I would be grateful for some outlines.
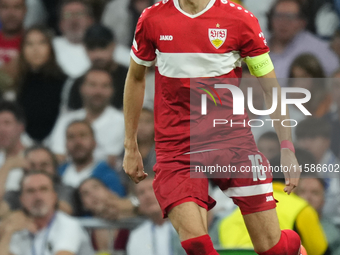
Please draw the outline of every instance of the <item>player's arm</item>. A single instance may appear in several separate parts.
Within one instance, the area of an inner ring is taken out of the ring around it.
[[[273,124],[281,144],[284,140],[284,143],[292,144],[291,133],[291,127],[285,127],[280,123],[285,119],[289,119],[289,112],[287,107],[286,111],[286,115],[281,115],[281,88],[277,80],[273,65],[270,58],[268,52],[259,56],[251,58],[246,58],[246,62],[249,68],[251,73],[258,78],[264,92],[264,96],[266,105],[268,109],[272,107],[273,101],[273,88],[277,88],[277,105],[276,109],[270,116],[273,121]],[[284,171],[286,182],[286,186],[284,190],[289,194],[291,193],[293,189],[297,186],[300,174],[300,169],[294,153],[291,149],[283,148],[281,150],[281,163],[283,167],[287,167],[287,172]]]
[[[146,67],[138,64],[131,58],[130,65],[126,80],[124,92],[124,99],[123,103],[124,107],[125,127],[125,139],[124,143],[125,149],[125,154],[124,158],[123,167],[125,171],[134,182],[137,183],[144,179],[148,175],[144,173],[142,159],[138,149],[137,138],[137,132],[138,122],[143,104],[145,88],[145,77]]]

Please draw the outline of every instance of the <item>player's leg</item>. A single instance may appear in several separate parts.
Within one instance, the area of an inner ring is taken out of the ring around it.
[[[173,162],[167,162],[163,163],[157,162],[154,168],[156,175],[153,185],[157,199],[162,209],[164,217],[168,216],[179,235],[182,246],[188,255],[219,255],[214,249],[212,242],[207,231],[207,209],[210,209],[216,202],[208,196],[208,180],[205,178],[190,178],[190,170],[188,166],[190,163],[190,157],[186,156],[187,161],[176,158],[179,161]]]
[[[181,242],[182,246],[185,250],[188,255],[218,255],[208,234],[207,225],[207,211],[205,208],[201,207],[194,202],[185,202],[174,207],[168,214],[168,216],[179,235]]]
[[[281,231],[279,226],[279,222],[276,213],[276,209],[271,209],[269,210],[243,215],[244,221],[247,228],[253,244],[256,251],[261,252],[269,250],[272,247],[279,241],[281,235]]]
[[[262,255],[299,255],[300,248],[301,244],[300,238],[297,233],[291,230],[282,230],[281,232],[275,208],[270,210],[244,215],[243,217],[256,252]]]
[[[185,202],[174,207],[168,214],[168,216],[172,224],[179,235],[181,241],[182,241],[200,236],[208,234],[207,227],[207,210],[199,206],[193,202]]]
[[[250,151],[248,150],[237,149],[232,159],[232,164],[238,169],[249,167],[248,169],[254,169],[252,165],[259,166],[264,166],[255,171],[237,172],[229,181],[224,183],[224,179],[220,180],[218,184],[225,194],[232,198],[235,204],[239,206],[256,252],[262,255],[298,255],[301,245],[299,236],[293,230],[287,230],[281,231],[275,208],[277,204],[273,198],[272,177],[269,171],[262,171],[269,168],[269,163],[262,153],[255,150]]]

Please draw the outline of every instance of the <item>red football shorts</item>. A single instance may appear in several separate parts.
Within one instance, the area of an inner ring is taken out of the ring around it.
[[[272,209],[276,207],[276,203],[273,197],[272,179],[272,175],[269,170],[269,163],[265,156],[255,148],[251,150],[243,149],[230,148],[217,150],[191,153],[169,158],[158,160],[154,167],[155,177],[153,185],[156,196],[163,213],[163,217],[166,217],[170,210],[181,203],[191,201],[208,210],[212,209],[217,202],[209,196],[208,191],[209,184],[208,177],[228,196],[233,199],[234,203],[238,205],[243,215]]]

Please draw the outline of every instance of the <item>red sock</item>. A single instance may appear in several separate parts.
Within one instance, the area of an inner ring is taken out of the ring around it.
[[[209,235],[205,235],[186,240],[182,242],[181,241],[182,246],[188,255],[218,255],[217,251],[214,249],[213,244],[211,240]]]
[[[285,230],[281,231],[281,237],[278,243],[273,247],[267,251],[260,253],[256,252],[260,255],[300,255],[299,250],[300,252],[301,243],[299,235],[294,231],[292,230]]]

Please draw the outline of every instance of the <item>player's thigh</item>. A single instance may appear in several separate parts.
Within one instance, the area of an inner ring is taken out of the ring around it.
[[[235,151],[235,154],[232,160],[232,165],[236,166],[239,171],[234,177],[230,179],[229,186],[225,192],[228,195],[233,199],[234,203],[239,206],[247,228],[255,249],[259,252],[263,252],[271,248],[279,241],[281,234],[278,218],[276,212],[276,202],[273,196],[272,179],[269,162],[264,155],[257,150],[253,149],[254,150],[241,150]]]
[[[263,252],[268,250],[277,244],[280,239],[281,233],[278,218],[276,213],[276,209],[271,209],[265,211],[257,212],[249,214],[243,215],[244,221],[253,244],[256,251]]]
[[[207,228],[207,210],[201,207],[194,202],[186,202],[176,206],[169,211],[168,216],[172,224],[178,233],[181,240],[182,241],[204,235],[208,233]]]

